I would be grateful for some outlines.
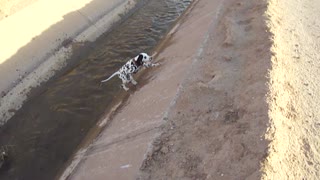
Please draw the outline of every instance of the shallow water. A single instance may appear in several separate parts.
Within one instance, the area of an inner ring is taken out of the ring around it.
[[[6,145],[10,152],[10,160],[6,167],[0,170],[0,179],[53,179],[57,172],[62,167],[93,125],[97,123],[98,119],[102,116],[108,106],[121,90],[120,87],[120,81],[117,77],[107,83],[100,86],[100,81],[114,72],[126,61],[141,52],[149,52],[155,47],[170,28],[178,17],[188,6],[192,0],[149,0],[148,3],[141,8],[115,29],[111,32],[102,36],[92,45],[88,55],[80,57],[72,66],[68,71],[46,84],[43,90],[25,104],[7,124],[0,129],[0,147]]]

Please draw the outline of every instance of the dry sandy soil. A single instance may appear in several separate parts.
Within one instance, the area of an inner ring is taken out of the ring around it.
[[[268,95],[269,111],[271,126],[268,132],[267,137],[271,142],[268,156],[263,171],[265,172],[264,179],[319,179],[320,175],[320,139],[319,135],[320,125],[320,113],[319,108],[320,96],[320,82],[318,76],[320,73],[320,22],[318,17],[320,16],[320,1],[316,0],[309,0],[283,1],[271,0],[269,4],[267,14],[269,18],[268,24],[273,35],[272,56],[272,68],[270,71],[270,94]]]

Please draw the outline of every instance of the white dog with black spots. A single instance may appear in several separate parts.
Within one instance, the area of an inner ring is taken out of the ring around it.
[[[126,84],[130,82],[134,85],[138,84],[137,83],[133,78],[132,74],[136,73],[142,68],[140,67],[145,67],[147,68],[157,66],[160,64],[158,63],[155,64],[151,63],[152,57],[145,53],[141,53],[135,57],[131,59],[116,72],[106,79],[101,81],[101,82],[105,82],[109,80],[113,77],[117,75],[122,81],[122,88],[127,91],[130,88],[126,87]]]

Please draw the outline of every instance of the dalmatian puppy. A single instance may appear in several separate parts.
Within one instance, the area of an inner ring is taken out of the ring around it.
[[[141,53],[135,57],[131,59],[117,71],[108,78],[104,80],[100,81],[103,82],[105,82],[109,80],[115,76],[118,75],[118,76],[122,81],[122,88],[127,91],[130,88],[126,87],[126,84],[130,82],[134,85],[135,85],[138,83],[133,79],[132,74],[137,73],[141,68],[142,67],[146,67],[146,68],[158,66],[160,64],[158,63],[155,64],[151,63],[152,57],[145,53]]]

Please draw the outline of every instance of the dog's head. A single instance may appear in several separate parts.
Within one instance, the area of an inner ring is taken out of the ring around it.
[[[136,61],[138,64],[143,64],[151,61],[152,60],[152,56],[147,55],[149,54],[143,53],[141,53],[137,56]]]

